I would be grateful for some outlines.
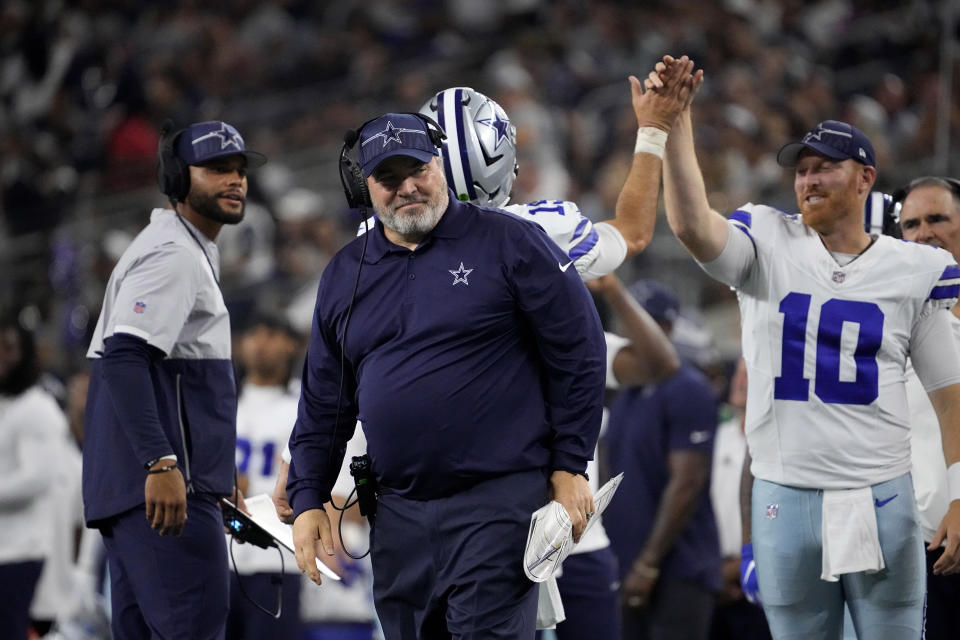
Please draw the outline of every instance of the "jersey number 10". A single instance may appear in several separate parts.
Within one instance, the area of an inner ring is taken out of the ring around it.
[[[816,361],[814,392],[825,403],[865,405],[872,403],[878,396],[878,384],[879,372],[876,357],[882,342],[884,314],[875,303],[837,299],[827,300],[821,307],[816,346]],[[781,363],[781,375],[774,379],[774,399],[805,401],[809,398],[809,379],[804,377],[804,359],[808,318],[812,295],[791,292],[780,301],[779,310],[784,316]],[[851,381],[841,381],[840,376],[842,330],[845,322],[856,323],[859,329],[856,347],[853,356],[856,367],[856,378]]]

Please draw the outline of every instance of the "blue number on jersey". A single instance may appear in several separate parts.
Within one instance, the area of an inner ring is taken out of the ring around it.
[[[884,317],[882,310],[874,303],[836,299],[830,299],[822,305],[817,336],[815,394],[826,403],[868,405],[878,397],[879,369],[876,357],[881,345]],[[803,377],[806,330],[811,299],[810,295],[791,292],[781,300],[779,310],[784,316],[784,321],[781,363],[781,375],[774,379],[774,399],[807,401],[809,392],[809,379]],[[857,345],[854,354],[856,376],[854,381],[840,381],[840,359],[842,331],[844,322],[856,323],[859,328]]]
[[[236,446],[241,458],[237,464],[238,472],[246,475],[250,460],[252,451],[252,443],[247,439],[238,437],[236,440]]]
[[[528,209],[528,213],[533,214],[549,212],[553,212],[561,215],[565,215],[563,204],[563,201],[557,200],[539,200],[541,201],[532,202],[527,204]]]
[[[247,474],[252,454],[253,445],[251,441],[245,438],[238,437],[236,441],[237,452],[241,455],[237,465],[239,473]],[[273,472],[276,445],[273,441],[268,441],[263,444],[262,450],[263,458],[263,466],[260,474],[265,477],[270,477]]]

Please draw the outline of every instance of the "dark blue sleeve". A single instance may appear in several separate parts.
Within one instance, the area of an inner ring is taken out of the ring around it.
[[[103,377],[121,426],[140,463],[144,465],[151,461],[174,452],[164,433],[160,422],[150,368],[152,362],[163,358],[163,353],[140,338],[122,333],[113,335],[105,340],[102,361]]]
[[[511,274],[512,282],[521,310],[533,330],[542,366],[545,395],[553,431],[550,468],[582,473],[593,455],[600,428],[605,380],[605,342],[602,326],[592,298],[574,268],[560,268],[570,260],[538,226],[522,225],[523,232],[517,235],[518,246],[512,248],[518,256]]]
[[[335,324],[324,317],[320,302],[325,298],[324,290],[330,278],[324,277],[318,291],[318,304],[315,310],[309,346],[303,368],[301,392],[297,419],[289,441],[291,458],[287,487],[288,499],[296,516],[307,510],[318,508],[330,500],[330,494],[343,462],[347,443],[353,435],[358,413],[355,399],[357,386],[351,363],[345,360],[341,369],[340,350]],[[336,414],[339,397],[339,421]],[[333,270],[328,268],[325,277]]]
[[[668,385],[665,405],[666,417],[669,427],[667,446],[669,450],[698,450],[712,452],[718,419],[718,408],[716,392],[707,379],[696,370],[684,365],[680,372],[666,383]]]

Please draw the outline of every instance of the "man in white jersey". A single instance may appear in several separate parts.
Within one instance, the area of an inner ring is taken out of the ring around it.
[[[859,638],[918,638],[922,629],[924,565],[910,475],[909,421],[902,374],[909,354],[937,413],[943,437],[945,456],[954,474],[960,474],[960,359],[946,310],[955,303],[960,270],[950,253],[864,232],[863,207],[876,177],[875,155],[868,137],[846,122],[822,121],[801,140],[781,148],[777,161],[796,170],[794,187],[801,214],[792,216],[763,205],[746,204],[726,219],[710,207],[696,158],[689,109],[673,127],[665,158],[665,199],[669,223],[678,238],[709,274],[737,289],[749,382],[745,429],[755,478],[752,498],[752,542],[761,599],[774,638],[836,638],[841,632],[844,602],[849,606]],[[934,570],[951,574],[960,568],[960,501],[952,503],[932,543],[948,542]],[[663,74],[677,63],[668,55],[646,79],[646,88],[657,90]],[[949,497],[960,500],[960,476]]]
[[[239,341],[237,355],[245,377],[238,396],[236,454],[239,488],[247,496],[271,493],[280,468],[280,457],[289,436],[289,426],[296,418],[300,385],[291,382],[294,362],[300,347],[300,338],[284,320],[265,313],[258,313],[249,322]],[[266,549],[250,544],[235,544],[228,536],[229,556],[235,564],[235,572],[231,574],[230,607],[225,636],[233,638],[296,637],[300,635],[300,576],[294,555],[286,550]],[[275,618],[262,610],[276,610],[278,587],[282,596],[280,616]]]
[[[939,523],[948,508],[949,501],[948,484],[942,445],[935,412],[912,366],[907,369],[906,388],[911,420],[912,473],[923,539],[927,544],[934,538]],[[921,177],[912,181],[897,197],[902,200],[899,222],[904,240],[941,247],[949,251],[955,258],[960,258],[960,180],[935,177]],[[943,575],[933,570],[943,551],[941,547],[926,549],[927,591],[925,615],[925,639],[942,640],[955,637],[960,624],[960,575]],[[956,341],[960,344],[960,321],[953,319],[952,325]],[[954,305],[952,312],[956,317],[960,312],[960,308]]]

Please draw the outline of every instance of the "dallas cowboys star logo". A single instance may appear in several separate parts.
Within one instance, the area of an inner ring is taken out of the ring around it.
[[[501,118],[494,110],[493,117],[476,121],[479,123],[489,127],[495,130],[497,135],[496,141],[494,147],[494,152],[498,149],[502,141],[510,138],[509,134],[512,128],[511,124],[508,120]]]
[[[221,130],[210,132],[191,141],[193,146],[204,140],[215,137],[220,138],[220,148],[224,149],[230,146],[235,147],[239,152],[243,147],[243,140],[239,133],[230,131],[227,127],[225,123],[221,123]]]
[[[829,134],[852,138],[852,134],[842,131],[825,128],[821,123],[815,131],[810,132],[804,137],[803,142],[806,142],[812,139],[814,139],[822,141],[822,134]]]
[[[427,135],[424,131],[416,129],[402,128],[396,127],[389,119],[384,130],[376,134],[371,136],[366,140],[362,142],[362,146],[365,146],[369,143],[378,138],[383,138],[383,147],[386,147],[389,142],[393,141],[401,145],[403,144],[400,135],[402,133],[412,133],[422,135]]]
[[[465,269],[463,262],[461,262],[458,270],[448,270],[455,278],[452,284],[455,285],[461,282],[466,285],[470,285],[466,277],[475,269]]]

